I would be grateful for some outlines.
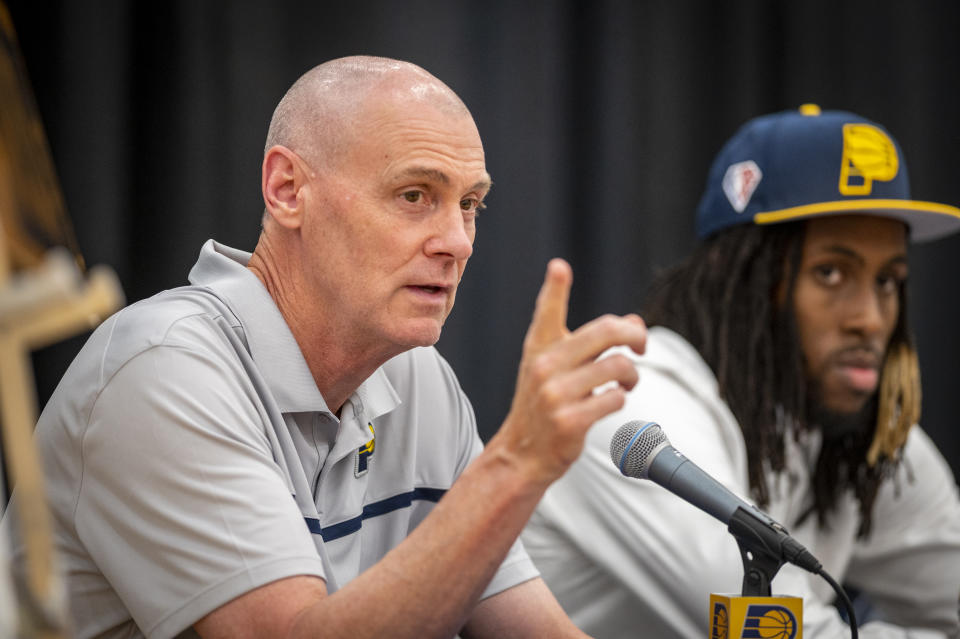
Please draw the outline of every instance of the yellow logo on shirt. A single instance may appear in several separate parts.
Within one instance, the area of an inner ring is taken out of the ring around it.
[[[372,438],[363,446],[358,449],[355,464],[355,476],[358,478],[368,472],[368,466],[375,449],[375,432],[372,423],[368,421],[368,427],[371,433]]]

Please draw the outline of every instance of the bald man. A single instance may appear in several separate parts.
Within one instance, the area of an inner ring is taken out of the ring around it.
[[[281,100],[271,122],[262,168],[263,230],[253,255],[208,241],[189,277],[191,285],[162,293],[120,311],[97,330],[75,360],[40,418],[36,433],[46,466],[58,543],[78,637],[453,637],[581,637],[546,589],[516,538],[545,489],[578,457],[589,424],[620,407],[638,376],[627,357],[594,358],[617,343],[642,352],[647,334],[640,318],[607,316],[568,332],[565,313],[573,274],[563,260],[550,261],[525,341],[512,409],[484,450],[478,437],[472,410],[450,368],[434,348],[472,251],[476,216],[491,185],[478,132],[466,107],[448,87],[419,67],[398,61],[361,57],[330,61],[304,74]]]

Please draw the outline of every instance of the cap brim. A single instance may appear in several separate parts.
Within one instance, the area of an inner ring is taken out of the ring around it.
[[[753,220],[757,224],[771,224],[824,215],[861,214],[884,216],[900,220],[909,225],[911,241],[919,242],[934,240],[960,230],[960,208],[932,202],[892,199],[866,199],[848,200],[816,203],[773,211],[756,213]]]

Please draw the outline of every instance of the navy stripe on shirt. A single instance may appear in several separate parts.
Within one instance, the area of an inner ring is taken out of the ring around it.
[[[345,521],[323,528],[318,520],[314,518],[304,517],[309,530],[313,534],[320,534],[325,542],[329,542],[356,532],[361,529],[363,520],[368,519],[389,513],[399,509],[411,506],[412,502],[418,500],[438,502],[445,493],[446,489],[428,488],[417,488],[410,492],[399,494],[364,506],[363,510],[361,515]]]

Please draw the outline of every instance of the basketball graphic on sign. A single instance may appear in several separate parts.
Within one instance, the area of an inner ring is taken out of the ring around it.
[[[789,612],[781,609],[773,609],[768,611],[761,617],[757,621],[757,628],[758,635],[764,639],[790,639],[794,636],[795,628],[794,621]]]
[[[778,605],[750,604],[747,609],[744,619],[743,629],[740,635],[740,639],[794,639],[797,633],[798,625],[796,616],[786,607]]]

